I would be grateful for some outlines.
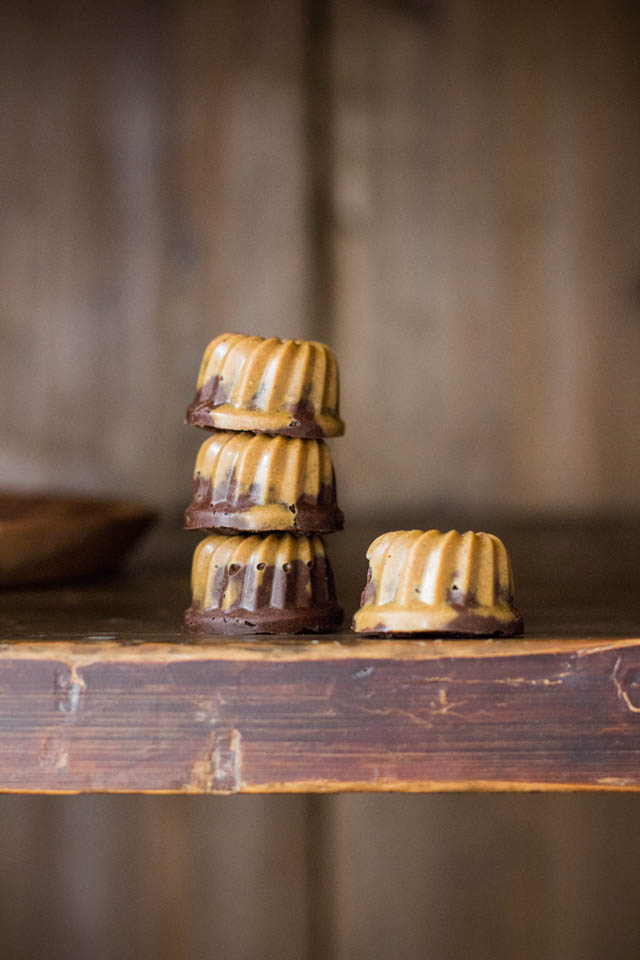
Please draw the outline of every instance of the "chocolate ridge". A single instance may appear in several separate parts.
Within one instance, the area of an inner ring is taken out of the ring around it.
[[[336,599],[335,586],[332,569],[326,556],[319,555],[307,562],[297,559],[286,562],[282,567],[271,564],[264,566],[261,583],[257,584],[252,600],[257,608],[251,610],[238,606],[204,608],[195,600],[185,614],[185,620],[189,629],[195,632],[216,634],[326,632],[337,628],[343,621],[343,611]],[[242,598],[245,579],[250,565],[221,565],[216,571],[213,586],[214,595],[222,602],[230,580],[237,583],[238,604]]]

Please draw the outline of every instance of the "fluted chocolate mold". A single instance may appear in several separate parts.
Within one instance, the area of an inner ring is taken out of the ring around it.
[[[367,553],[369,572],[360,607],[354,617],[353,630],[366,634],[425,634],[471,636],[513,636],[523,632],[523,621],[514,604],[512,571],[507,549],[498,537],[485,533],[467,533],[411,530],[386,533],[374,540]]]
[[[199,373],[196,396],[187,411],[187,422],[200,427],[239,431],[246,430],[297,437],[313,438],[339,436],[344,433],[344,424],[339,415],[339,390],[337,362],[334,353],[322,343],[298,340],[283,340],[226,333],[214,339],[206,349]]]
[[[287,534],[262,536],[243,536],[214,534],[203,540],[195,550],[192,569],[192,605],[185,614],[187,626],[194,632],[209,634],[236,634],[326,632],[337,628],[343,620],[343,612],[337,601],[332,571],[320,537]]]
[[[343,516],[336,503],[335,477],[329,449],[323,440],[276,437],[245,432],[216,431],[200,448],[195,465],[193,501],[185,513],[185,527],[192,529],[218,529],[243,532],[294,531],[307,533],[328,532],[343,529]]]

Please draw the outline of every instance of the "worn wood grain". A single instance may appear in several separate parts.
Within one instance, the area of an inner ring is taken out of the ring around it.
[[[396,950],[410,955],[473,956],[511,960],[514,942],[527,960],[541,956],[596,960],[608,949],[621,953],[633,941],[637,912],[638,868],[632,842],[638,823],[634,792],[601,784],[602,792],[546,791],[546,795],[496,794],[494,782],[481,792],[416,795],[374,793],[317,795],[42,797],[0,797],[0,922],[3,948],[18,959],[38,956],[44,927],[49,948],[80,959],[89,951],[100,960],[145,953],[162,956],[165,943],[182,956],[196,958],[212,948],[238,960],[268,952],[284,957],[320,956],[324,944],[336,958],[381,958]],[[348,636],[222,644],[192,643],[179,627],[188,596],[188,558],[194,541],[175,527],[175,537],[160,527],[149,539],[127,576],[55,590],[0,592],[1,655],[38,663],[42,656],[67,679],[72,658],[82,679],[84,667],[161,667],[171,693],[153,684],[140,691],[147,751],[136,758],[147,769],[158,762],[167,728],[189,731],[183,771],[192,759],[194,716],[184,726],[183,667],[195,671],[204,656],[207,672],[262,663],[275,670],[352,665],[341,690],[367,693],[377,673],[356,681],[350,674],[401,656],[406,669],[451,668],[458,653],[472,670],[472,656],[490,648],[518,669],[510,679],[523,677],[523,663],[542,654],[569,656],[577,671],[596,649],[615,644],[625,655],[638,653],[638,525],[628,520],[602,523],[495,524],[514,555],[519,600],[531,629],[526,640],[488,644],[355,642]],[[364,549],[376,530],[353,527],[334,542],[340,595],[350,611],[365,576]],[[337,718],[317,718],[326,704],[324,687],[311,708],[314,732],[302,748],[316,756]],[[91,711],[98,738],[130,737],[94,699]],[[612,700],[613,684],[604,677],[605,695],[585,729],[619,706],[623,725],[638,716]],[[446,714],[421,736],[423,744],[438,738],[449,721]],[[62,710],[52,723],[83,725],[81,696],[74,721]],[[559,687],[528,686],[524,698],[559,694]],[[403,718],[379,717],[379,724],[400,736]],[[51,717],[54,678],[39,698]],[[575,672],[570,701],[588,693]],[[16,736],[3,694],[3,729]],[[41,718],[37,713],[23,723],[35,736]],[[517,686],[506,688],[514,704],[523,701]],[[568,758],[579,752],[581,733],[576,733]],[[363,698],[346,699],[346,708],[355,712]],[[509,761],[522,762],[521,743]],[[349,731],[339,749],[352,749]],[[568,735],[566,712],[557,721]],[[444,527],[453,519],[442,515],[436,521]]]
[[[0,592],[0,725],[5,732],[0,745],[0,788],[17,791],[162,791],[190,793],[575,789],[637,789],[640,785],[640,595],[637,577],[638,524],[633,522],[512,526],[507,539],[516,562],[519,601],[527,624],[527,637],[513,640],[362,640],[350,633],[313,637],[216,640],[189,637],[181,622],[189,596],[187,570],[179,561],[144,561],[128,575],[60,589]],[[358,557],[373,530],[357,529],[336,539],[335,555],[339,591],[350,617],[365,576]],[[173,554],[172,539],[165,539],[165,552]]]
[[[0,745],[0,786],[6,790],[140,790],[194,793],[271,791],[629,788],[639,787],[640,713],[640,628],[636,590],[627,583],[604,583],[589,601],[583,595],[574,607],[529,584],[527,611],[531,630],[526,639],[497,641],[361,640],[350,633],[311,638],[214,641],[188,638],[180,621],[188,594],[185,574],[160,571],[58,590],[1,594],[0,720],[6,732]]]
[[[456,652],[449,643],[441,656],[332,656],[330,644],[321,657],[233,657],[231,648],[220,658],[215,647],[199,647],[184,657],[175,649],[102,650],[94,661],[89,652],[47,645],[11,646],[0,653],[0,721],[5,732],[0,747],[0,788],[7,790],[116,791],[139,790],[196,793],[307,792],[363,789],[417,791],[478,789],[640,788],[640,638],[633,640],[560,645],[520,653]]]

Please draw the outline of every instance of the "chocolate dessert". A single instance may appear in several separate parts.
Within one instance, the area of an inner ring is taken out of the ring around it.
[[[337,363],[333,352],[323,344],[311,341],[276,339],[225,333],[212,340],[205,351],[197,383],[197,393],[187,412],[187,423],[200,427],[239,431],[250,431],[294,437],[313,438],[339,436],[344,433],[344,424],[339,415],[339,392]]]
[[[191,529],[214,529],[235,532],[294,531],[305,533],[325,533],[343,529],[343,516],[336,503],[335,477],[329,447],[321,440],[275,437],[245,432],[216,431],[201,447],[196,460],[193,499],[185,515],[185,527]]]
[[[186,611],[185,620],[191,632],[207,634],[291,634],[303,632],[325,632],[335,630],[342,622],[343,612],[337,602],[332,571],[320,537],[285,534],[245,536],[214,534],[203,540],[195,550],[192,569],[192,606]]]
[[[367,582],[353,622],[353,631],[368,635],[417,635],[476,637],[503,637],[523,634],[523,620],[514,605],[511,564],[506,548],[500,539],[488,533],[468,533],[411,530],[386,533],[374,540],[367,553],[369,568]]]

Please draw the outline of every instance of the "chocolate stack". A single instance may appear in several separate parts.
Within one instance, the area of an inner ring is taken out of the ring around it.
[[[331,568],[320,534],[343,529],[343,516],[336,503],[335,477],[329,449],[322,438],[343,435],[344,425],[338,414],[338,370],[335,356],[327,346],[314,342],[224,334],[211,341],[205,352],[198,379],[196,397],[187,412],[187,422],[212,432],[197,454],[193,499],[185,515],[185,528],[211,531],[195,550],[192,571],[192,604],[185,617],[189,629],[202,634],[232,634],[322,632],[338,628],[344,615],[337,601]]]

